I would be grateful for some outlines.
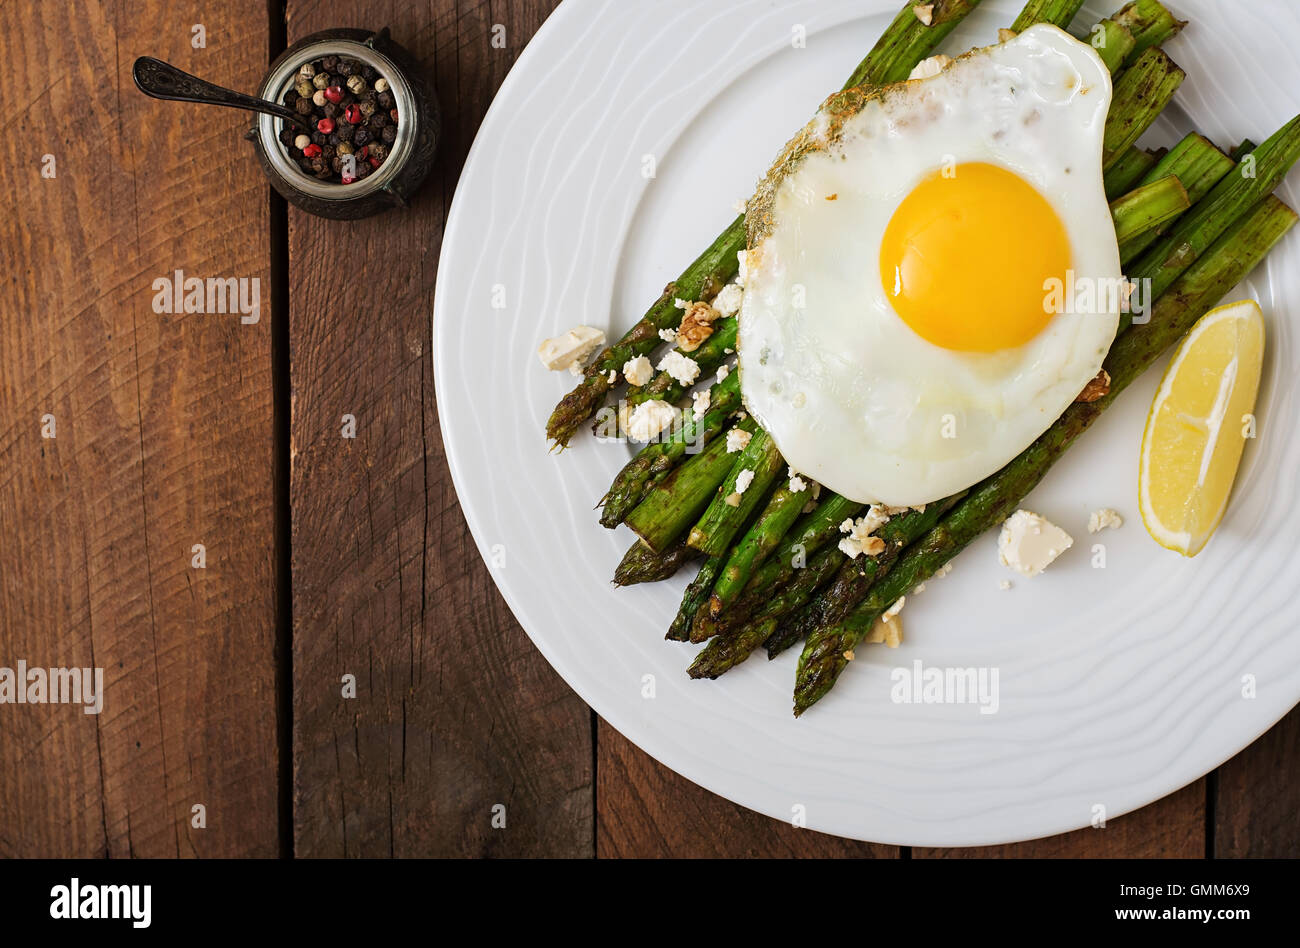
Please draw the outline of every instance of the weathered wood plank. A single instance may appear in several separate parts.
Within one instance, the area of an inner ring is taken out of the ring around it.
[[[1300,766],[1300,708],[1296,708],[1258,740],[1218,769],[1214,814],[1215,819],[1214,856],[1221,858],[1267,857],[1278,858],[1300,858],[1300,782],[1295,778]]]
[[[235,112],[153,101],[135,92],[129,73],[134,56],[147,52],[232,85],[252,88],[268,62],[268,22],[265,3],[229,0],[218,6],[154,2],[123,5],[6,4],[0,51],[11,77],[2,96],[14,126],[0,143],[0,181],[16,201],[0,221],[5,288],[0,304],[0,665],[102,666],[106,703],[98,716],[67,706],[0,706],[0,856],[269,856],[277,853],[274,645],[273,466],[267,189],[240,134],[248,122]],[[259,280],[263,307],[259,324],[247,325],[233,314],[157,314],[152,283],[179,270],[191,277]],[[206,569],[191,567],[194,544],[206,546]],[[194,805],[206,807],[206,829],[190,826]],[[191,45],[195,23],[206,30],[206,49]],[[42,438],[42,416],[53,415],[55,438]]]
[[[430,318],[442,229],[456,180],[480,120],[518,53],[555,4],[530,0],[490,3],[377,3],[361,10],[290,1],[288,8],[289,41],[324,27],[391,27],[392,35],[434,71],[447,129],[434,175],[409,209],[354,223],[328,222],[290,211],[293,557],[295,722],[294,763],[296,853],[301,856],[530,855],[572,856],[592,854],[591,714],[534,649],[500,598],[463,520],[444,459],[431,378]],[[357,675],[357,698],[341,698],[341,677]],[[505,25],[506,47],[491,47],[495,23]],[[355,439],[342,438],[343,415],[356,418]],[[505,829],[492,827],[495,805],[505,806]]]

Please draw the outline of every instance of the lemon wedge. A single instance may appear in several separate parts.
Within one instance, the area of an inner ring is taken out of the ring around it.
[[[1140,452],[1139,507],[1147,531],[1161,545],[1191,558],[1202,550],[1224,515],[1246,438],[1254,435],[1253,409],[1261,372],[1265,336],[1263,316],[1256,301],[1246,300],[1217,307],[1200,318],[1176,351],[1157,392],[1147,419]]]

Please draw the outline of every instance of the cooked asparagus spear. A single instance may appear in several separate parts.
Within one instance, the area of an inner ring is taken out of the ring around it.
[[[940,501],[928,504],[921,510],[912,510],[895,516],[877,530],[876,535],[884,542],[884,549],[876,556],[861,556],[844,563],[831,585],[796,614],[790,616],[781,626],[778,634],[768,646],[769,658],[773,658],[787,647],[801,640],[812,631],[836,625],[862,600],[875,582],[889,571],[904,549],[933,527],[965,495],[964,491]]]
[[[806,486],[798,492],[793,491],[788,482],[779,486],[773,493],[764,510],[729,554],[709,598],[708,610],[715,617],[725,608],[734,602],[744,589],[753,571],[775,550],[799,516],[807,495]],[[696,642],[704,638],[691,637]]]
[[[687,672],[693,678],[714,678],[743,661],[772,635],[783,617],[804,605],[813,594],[834,576],[846,557],[837,547],[822,549],[803,569],[795,572],[790,581],[768,593],[763,607],[747,621],[713,638],[696,657]]]
[[[685,544],[683,539],[672,544],[663,553],[656,553],[638,539],[628,550],[615,571],[614,584],[620,586],[663,581],[674,575],[681,566],[697,557],[699,553]]]
[[[1163,150],[1151,151],[1132,145],[1104,172],[1104,188],[1108,200],[1113,200],[1139,185],[1147,174],[1155,167],[1159,159],[1163,157]]]
[[[1146,130],[1169,102],[1185,77],[1185,73],[1159,47],[1152,47],[1140,55],[1115,81],[1110,109],[1103,134],[1103,171],[1114,165]]]
[[[1159,300],[1170,286],[1219,236],[1239,216],[1275,188],[1300,155],[1300,116],[1296,116],[1243,159],[1238,171],[1227,175],[1163,237],[1150,248],[1130,270],[1129,279],[1137,281],[1152,280],[1147,299]]]
[[[784,544],[753,572],[740,597],[725,610],[701,609],[696,616],[692,637],[697,641],[703,641],[725,630],[736,627],[768,605],[774,594],[784,589],[796,573],[805,568],[812,557],[840,534],[839,527],[843,520],[856,516],[865,505],[849,500],[838,494],[830,494],[790,530]]]
[[[1161,45],[1179,32],[1187,24],[1178,20],[1157,0],[1135,0],[1126,5],[1111,18],[1129,30],[1136,43],[1126,58],[1125,65],[1130,66],[1150,48]]]
[[[737,455],[719,490],[688,535],[687,543],[709,556],[719,556],[726,552],[734,536],[762,502],[784,462],[771,436],[764,430],[758,429],[744,448]]]
[[[1050,23],[1062,29],[1066,29],[1082,5],[1083,0],[1029,0],[1011,26],[1012,31],[1020,32],[1038,23]]]
[[[717,438],[700,453],[689,459],[652,488],[626,519],[627,524],[653,551],[663,551],[682,534],[709,504],[719,486],[727,477],[733,466],[734,456],[727,453],[725,439]],[[737,428],[753,433],[757,427],[751,419],[747,418],[738,423]]]
[[[1177,217],[1191,205],[1188,192],[1176,174],[1170,174],[1135,189],[1110,204],[1117,242],[1121,245],[1121,259],[1125,242],[1133,242]]]
[[[1195,205],[1233,168],[1235,162],[1224,154],[1207,139],[1197,133],[1191,133],[1176,145],[1141,181],[1146,185],[1168,174],[1175,174],[1185,186],[1190,204]],[[1121,260],[1126,264],[1135,259],[1169,227],[1169,221],[1145,232],[1120,241]]]
[[[670,626],[665,638],[674,641],[688,641],[694,618],[706,601],[713,586],[714,582],[726,559],[725,555],[707,557],[696,577],[688,586],[684,593],[679,609]]]
[[[1135,47],[1136,41],[1129,29],[1125,26],[1112,19],[1103,19],[1093,27],[1088,38],[1089,42],[1113,75],[1121,69],[1125,60]]]
[[[1036,442],[999,472],[981,483],[939,524],[903,554],[893,570],[840,625],[820,630],[810,636],[799,658],[793,709],[798,717],[828,692],[850,660],[846,656],[862,641],[875,619],[901,596],[934,573],[976,537],[1005,519],[1073,442],[1130,382],[1148,368],[1233,286],[1242,280],[1297,221],[1296,214],[1274,196],[1267,196],[1236,219],[1198,261],[1188,268],[1156,303],[1150,323],[1119,336],[1104,364],[1111,377],[1110,391],[1098,401],[1074,403]]]
[[[667,438],[648,443],[617,475],[605,497],[600,522],[604,527],[613,528],[619,525],[645,496],[648,491],[665,477],[688,455],[701,449],[727,428],[732,413],[741,405],[738,373],[731,373],[710,389],[710,409],[698,420],[689,412],[682,425]]]

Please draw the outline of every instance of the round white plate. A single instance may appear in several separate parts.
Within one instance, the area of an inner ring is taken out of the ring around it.
[[[691,681],[683,674],[695,648],[662,640],[687,578],[617,591],[609,579],[632,534],[600,528],[593,507],[629,454],[621,444],[597,444],[585,430],[563,454],[549,455],[543,424],[573,378],[544,371],[534,353],[540,340],[578,324],[596,325],[616,338],[728,221],[779,148],[845,78],[886,27],[900,0],[659,0],[632,4],[566,0],[524,50],[481,127],[457,190],[439,263],[434,326],[437,401],[452,475],[474,537],[511,609],[546,658],[590,706],[643,750],[689,779],[747,807],[824,832],[894,844],[955,845],[999,843],[1064,832],[1140,807],[1199,777],[1253,741],[1300,699],[1300,638],[1294,632],[1300,574],[1293,538],[1300,534],[1298,400],[1293,316],[1300,308],[1300,239],[1291,234],[1242,290],[1261,298],[1271,330],[1256,442],[1249,446],[1228,518],[1204,553],[1190,562],[1157,547],[1146,535],[1136,509],[1136,462],[1142,424],[1160,369],[1145,376],[1083,438],[1024,504],[1067,528],[1077,542],[1044,576],[1022,581],[998,565],[993,534],[982,538],[956,560],[954,572],[908,600],[903,648],[864,647],[831,694],[799,721],[790,716],[794,650],[772,663],[757,656],[716,682]],[[1259,142],[1300,109],[1300,20],[1285,0],[1237,4],[1172,0],[1169,5],[1193,24],[1168,50],[1190,73],[1173,106],[1144,142],[1170,144],[1194,126],[1226,148],[1247,136]],[[922,665],[996,669],[1000,686],[997,713],[981,714],[977,705],[892,702],[890,670]],[[990,42],[1018,13],[1019,0],[986,0],[943,47],[950,53]],[[1113,506],[1125,516],[1123,529],[1088,535],[1089,511]],[[1075,24],[1090,24],[1121,4],[1092,1]],[[1281,195],[1295,205],[1294,176]]]

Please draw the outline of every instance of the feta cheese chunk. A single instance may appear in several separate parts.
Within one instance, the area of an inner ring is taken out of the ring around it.
[[[708,388],[704,390],[692,393],[692,413],[694,418],[698,420],[708,411],[711,401],[711,392]]]
[[[738,428],[732,428],[727,432],[726,441],[726,453],[734,453],[742,451],[748,444],[752,437],[752,433],[746,430]]]
[[[851,559],[856,559],[859,555],[874,556],[882,552],[885,548],[884,540],[872,535],[879,527],[889,520],[889,516],[884,512],[885,508],[879,505],[871,505],[865,515],[856,519],[846,519],[840,526],[840,531],[849,535],[839,540],[838,548]]]
[[[625,434],[634,441],[650,441],[666,429],[670,429],[676,422],[678,415],[677,409],[666,401],[655,399],[641,403],[634,408],[628,417]]]
[[[593,327],[585,326],[576,326],[560,336],[544,340],[538,348],[538,356],[545,367],[552,371],[568,370],[575,374],[581,374],[583,366],[591,354],[605,343],[605,333]]]
[[[1003,523],[998,543],[1000,563],[1025,576],[1031,577],[1039,574],[1073,543],[1073,539],[1065,531],[1033,512],[1021,508]]]
[[[642,355],[623,363],[623,374],[628,383],[634,386],[643,386],[652,378],[654,370],[650,361],[646,356]]]
[[[716,377],[716,381],[721,382],[727,378],[731,371],[730,366],[724,364],[718,368]]]
[[[733,316],[740,310],[743,297],[743,288],[738,284],[732,283],[724,287],[717,295],[712,302],[712,307],[724,318]]]
[[[1092,512],[1089,519],[1088,530],[1090,534],[1095,534],[1107,528],[1119,529],[1123,524],[1123,519],[1117,511],[1109,508],[1104,508]]]
[[[657,367],[658,371],[665,371],[680,384],[684,386],[693,385],[699,374],[700,370],[697,362],[678,351],[674,350],[667,353],[659,363]]]
[[[789,478],[789,490],[793,493],[800,493],[805,491],[807,487],[806,483],[802,478],[796,475]]]
[[[755,476],[755,472],[750,469],[744,469],[738,474],[735,487],[737,494],[743,494],[748,488],[752,482]]]

